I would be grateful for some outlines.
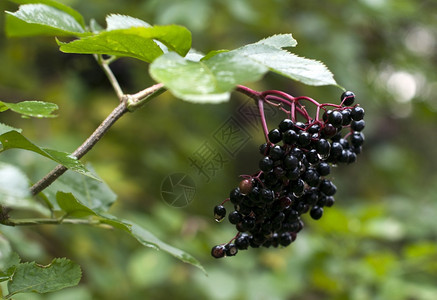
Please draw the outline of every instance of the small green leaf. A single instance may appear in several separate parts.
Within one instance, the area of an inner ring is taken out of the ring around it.
[[[164,53],[160,47],[154,40],[161,42],[170,50],[178,53],[183,56],[188,52],[191,46],[191,33],[184,27],[176,25],[167,25],[165,26],[141,27],[135,27],[101,32],[93,36],[86,37],[67,43],[58,42],[61,51],[68,53],[91,54],[103,54],[122,57],[133,57],[147,62],[151,62]]]
[[[92,215],[96,215],[96,213],[92,210],[81,203],[76,199],[72,193],[57,192],[56,195],[56,199],[59,206],[63,211],[67,213],[68,217],[74,217],[79,218],[86,217]]]
[[[18,168],[12,165],[0,162],[0,204],[15,209],[24,209],[36,211],[46,216],[50,215],[50,211],[32,198],[29,191],[29,180],[25,174]]]
[[[0,135],[0,142],[3,147],[0,151],[0,153],[9,149],[22,149],[31,151],[37,153],[65,166],[67,168],[84,175],[96,179],[96,177],[87,170],[80,161],[73,157],[68,153],[50,149],[38,147],[27,139],[20,133],[16,131],[10,131]]]
[[[145,229],[138,225],[132,222],[126,220],[120,219],[110,215],[105,214],[100,216],[103,217],[102,222],[112,226],[120,229],[128,233],[132,236],[139,242],[146,247],[150,247],[156,250],[161,250],[166,252],[186,263],[192,264],[200,269],[205,272],[203,267],[198,260],[189,254],[181,250],[171,246],[162,241]]]
[[[6,31],[9,36],[22,36],[45,35],[70,36],[81,36],[88,35],[81,24],[71,15],[54,7],[43,4],[26,4],[20,6],[18,12],[5,12],[8,14],[6,20]]]
[[[223,52],[216,55],[207,60],[202,60],[198,62],[190,61],[170,52],[160,57],[151,64],[150,71],[151,75],[157,82],[163,82],[168,89],[177,97],[181,99],[198,103],[217,103],[227,101],[230,96],[230,92],[236,85],[260,79],[265,72],[269,71],[266,67],[239,57],[230,52]]]
[[[18,293],[28,293],[32,292],[41,293],[45,293],[57,291],[67,287],[69,287],[77,285],[81,279],[82,273],[79,265],[65,258],[55,258],[49,265],[45,266],[38,265],[34,262],[28,263],[22,263],[17,266],[11,281],[8,282],[8,288],[9,294],[5,297],[7,299]]]
[[[9,109],[17,113],[21,114],[25,116],[40,118],[52,118],[57,116],[52,114],[55,110],[59,109],[58,108],[57,104],[39,101],[25,101],[17,103],[9,103],[0,101],[0,110],[4,110]],[[4,107],[5,109],[1,109]]]
[[[107,211],[116,200],[117,196],[103,180],[99,178],[91,166],[92,165],[86,165],[90,172],[97,180],[82,176],[79,174],[74,172],[68,171],[60,177],[51,185],[46,189],[43,192],[55,208],[57,208],[59,203],[58,200],[58,193],[62,192],[67,194],[71,193],[75,198],[78,203],[86,207],[91,211],[101,213]]]
[[[83,17],[80,13],[68,6],[59,2],[52,0],[9,0],[18,4],[44,4],[53,7],[66,13],[70,15],[84,28],[85,28],[85,22]]]

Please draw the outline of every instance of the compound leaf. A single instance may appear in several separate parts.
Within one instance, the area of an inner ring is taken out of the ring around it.
[[[232,51],[223,50],[210,52],[199,61],[188,60],[171,53],[167,53],[157,59],[151,64],[150,73],[155,80],[164,84],[175,96],[185,100],[199,103],[206,102],[215,103],[228,100],[231,91],[239,84],[259,80],[269,70],[309,85],[337,85],[332,74],[322,62],[300,57],[283,49],[285,47],[294,47],[297,43],[290,34],[283,34],[269,37],[253,44],[247,45]]]
[[[5,12],[8,14],[6,20],[6,31],[9,36],[22,36],[45,35],[70,36],[80,36],[89,35],[85,31],[83,25],[76,20],[75,17],[64,11],[49,5],[39,3],[37,4],[25,4],[20,6],[18,11],[14,12]]]
[[[28,292],[45,293],[52,292],[60,290],[64,288],[77,285],[81,279],[82,273],[79,265],[65,258],[55,258],[49,265],[45,266],[38,265],[34,262],[28,263],[22,263],[16,266],[16,268],[11,280],[8,283],[8,289],[9,293],[6,297],[7,300],[17,293],[30,293]]]
[[[89,172],[82,163],[68,153],[50,149],[45,148],[41,148],[34,144],[26,138],[20,133],[14,130],[7,132],[0,135],[0,143],[2,144],[2,148],[0,148],[0,153],[9,149],[22,149],[31,151],[39,154],[67,167],[67,168],[84,175],[92,178],[97,179],[94,175]]]
[[[93,36],[86,37],[67,43],[58,42],[61,51],[68,53],[91,54],[103,54],[122,57],[133,57],[147,62],[151,62],[164,53],[155,40],[164,44],[169,50],[174,51],[182,56],[186,55],[191,46],[191,33],[184,27],[176,25],[164,25],[166,26],[140,27],[132,27],[125,29],[116,29],[108,31],[103,31]],[[110,24],[112,28],[116,28],[123,26],[119,23],[120,17],[110,17]],[[129,22],[123,24],[127,26],[132,24],[132,17]]]
[[[119,219],[113,216],[104,214],[106,215],[101,215],[102,219],[101,222],[112,226],[120,229],[128,233],[144,246],[152,248],[156,250],[161,250],[177,258],[182,261],[193,265],[199,268],[204,272],[205,272],[203,267],[198,260],[189,254],[179,249],[169,245],[159,239],[154,235],[147,230],[136,224],[132,222],[127,220]]]
[[[0,101],[0,112],[9,109],[24,116],[30,117],[43,118],[52,118],[57,116],[52,114],[54,111],[58,109],[57,105],[53,103],[44,102],[40,101],[24,101],[17,103],[9,103]]]

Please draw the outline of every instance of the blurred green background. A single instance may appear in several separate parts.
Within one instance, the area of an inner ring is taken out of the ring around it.
[[[253,173],[259,161],[258,147],[263,141],[262,131],[242,114],[241,108],[251,104],[246,97],[235,94],[230,102],[218,105],[196,105],[178,100],[167,92],[138,111],[122,118],[83,161],[89,162],[120,197],[110,212],[141,224],[163,240],[192,254],[205,266],[208,275],[163,253],[143,247],[121,231],[77,226],[44,226],[28,228],[1,228],[2,233],[25,260],[49,263],[53,257],[67,257],[82,265],[83,278],[79,286],[46,296],[26,295],[16,299],[421,299],[437,299],[437,161],[435,155],[437,135],[437,2],[405,0],[314,1],[266,0],[112,0],[69,0],[63,2],[75,8],[89,20],[94,17],[102,26],[108,13],[128,14],[154,24],[180,23],[193,32],[193,48],[205,52],[217,49],[232,49],[277,33],[292,33],[299,44],[292,52],[323,61],[335,75],[339,84],[355,92],[359,102],[366,110],[366,143],[357,163],[335,169],[332,176],[338,188],[335,206],[326,210],[323,219],[316,221],[305,218],[306,226],[292,245],[283,249],[253,249],[239,253],[236,257],[216,260],[210,256],[211,246],[230,240],[235,234],[233,226],[226,222],[219,224],[213,220],[212,208],[226,198],[239,181],[238,175]],[[59,104],[58,118],[48,120],[22,119],[9,112],[2,113],[0,121],[23,128],[24,135],[39,145],[72,152],[118,103],[104,75],[91,56],[63,54],[59,52],[53,38],[35,38],[7,39],[4,34],[4,13],[0,17],[0,100],[43,100]],[[205,142],[214,142],[214,133],[232,117],[243,125],[249,138],[242,148],[232,154],[208,180],[192,167],[189,160]],[[279,89],[295,95],[306,95],[324,102],[337,102],[342,91],[334,87],[309,87],[269,73],[262,81],[248,86],[258,90]],[[161,199],[160,188],[165,177],[176,172],[189,174],[196,182],[196,196],[188,206],[177,208],[168,205]],[[112,66],[125,92],[133,93],[152,84],[145,63],[131,59],[121,59]],[[32,180],[37,180],[53,167],[48,161],[24,151],[13,151],[1,155],[0,160],[18,162]],[[17,6],[7,1],[0,1],[1,10],[15,11]],[[272,111],[271,124],[276,125],[280,115]]]

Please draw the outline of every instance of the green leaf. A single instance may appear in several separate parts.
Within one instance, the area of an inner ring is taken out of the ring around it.
[[[132,236],[139,242],[146,247],[150,247],[156,250],[161,250],[168,253],[182,261],[193,265],[205,272],[203,267],[198,260],[189,254],[181,250],[171,246],[164,242],[159,239],[147,230],[136,224],[127,220],[119,219],[113,216],[105,214],[106,215],[101,215],[103,224],[104,223],[120,229],[128,233]]]
[[[0,282],[8,280],[10,280],[15,271],[16,267],[20,262],[20,259],[17,253],[11,251],[10,247],[9,242],[0,235]]]
[[[111,14],[106,17],[107,28],[106,30],[108,31],[120,29],[126,29],[134,27],[151,27],[151,25],[144,21],[140,19],[139,19],[129,16],[117,14]]]
[[[172,53],[168,53],[158,58],[151,65],[149,72],[155,80],[164,84],[175,96],[185,100],[200,103],[206,102],[215,103],[228,100],[231,92],[236,85],[259,80],[269,70],[309,85],[321,85],[336,84],[332,74],[321,62],[300,57],[281,48],[288,47],[293,47],[297,44],[290,34],[283,34],[269,37],[256,43],[247,45],[232,51],[223,50],[210,52],[199,61],[185,59]]]
[[[5,12],[8,14],[6,20],[6,31],[9,36],[22,36],[45,35],[70,36],[80,36],[89,35],[85,31],[83,25],[83,19],[79,21],[75,18],[79,18],[77,15],[73,16],[71,14],[57,8],[43,4],[37,3],[39,4],[25,4],[20,6],[18,12]]]
[[[58,108],[57,104],[39,101],[25,101],[17,103],[9,103],[0,101],[0,111],[3,111],[9,109],[24,116],[34,117],[39,118],[52,118],[57,116],[52,114],[55,110],[59,109]]]
[[[0,153],[9,149],[22,149],[31,151],[37,153],[67,167],[67,168],[84,175],[96,179],[96,177],[87,170],[80,161],[73,157],[68,153],[50,149],[38,147],[27,139],[20,133],[16,131],[10,131],[0,135],[0,143],[2,144],[3,148],[0,149]]]
[[[23,130],[21,129],[12,127],[8,125],[0,123],[0,135],[1,135],[5,133],[11,131],[15,131],[20,132]]]
[[[67,194],[71,193],[75,198],[78,203],[86,207],[92,211],[101,213],[107,211],[116,200],[117,196],[103,180],[99,178],[91,166],[92,165],[87,165],[87,169],[89,169],[91,173],[97,180],[82,176],[79,174],[69,171],[65,173],[46,189],[43,192],[55,208],[57,208],[59,203],[58,198],[58,193],[62,192]],[[78,208],[75,204],[74,207],[69,209]],[[64,195],[66,197],[70,197],[65,195]]]
[[[277,34],[279,35],[274,35],[261,40],[254,44],[262,44],[278,48],[293,47],[297,46],[297,41],[293,38],[291,34]]]
[[[77,285],[81,279],[82,273],[79,265],[65,258],[56,258],[48,266],[42,266],[35,263],[35,262],[19,264],[16,268],[11,281],[8,282],[8,288],[9,294],[5,297],[7,299],[18,293],[30,293],[28,292],[45,293],[52,292],[60,290],[64,288]]]
[[[72,8],[62,3],[52,0],[8,0],[19,4],[35,4],[35,3],[48,5],[64,12],[70,15],[84,28],[85,28],[85,22],[83,16],[78,12]]]
[[[96,213],[92,210],[81,203],[76,199],[72,193],[57,192],[56,195],[56,199],[59,206],[63,211],[67,213],[68,217],[73,217],[80,218],[92,215],[96,215]]]
[[[322,85],[336,85],[333,75],[324,64],[318,61],[301,57],[284,50],[272,46],[267,44],[259,44],[255,43],[235,50],[238,54],[267,67],[272,71],[308,85],[313,85],[317,86]]]
[[[191,61],[183,58],[174,53],[168,53],[160,57],[151,64],[150,71],[151,75],[156,81],[164,83],[166,87],[177,97],[181,99],[198,103],[217,103],[229,100],[231,90],[238,84],[259,80],[268,70],[266,67],[239,57],[230,52],[224,52],[214,56],[207,60],[202,60],[198,62]]]
[[[26,209],[36,211],[46,216],[50,215],[50,211],[32,198],[29,191],[29,180],[25,174],[18,168],[12,165],[0,162],[0,204],[15,209]]]
[[[86,37],[67,43],[58,42],[61,51],[68,53],[91,54],[103,54],[122,57],[133,57],[147,62],[151,62],[164,53],[160,47],[154,40],[161,42],[170,50],[178,53],[183,56],[188,52],[191,46],[191,33],[184,27],[176,25],[167,25],[165,26],[141,27],[134,27],[126,29],[119,29],[101,32],[93,36]],[[121,26],[120,24],[116,24],[112,27]]]

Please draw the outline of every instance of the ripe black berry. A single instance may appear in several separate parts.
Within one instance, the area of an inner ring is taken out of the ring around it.
[[[270,147],[268,143],[265,143],[261,145],[260,146],[259,148],[260,154],[264,155],[268,155],[268,153],[270,149]]]
[[[249,246],[249,236],[246,234],[241,234],[236,238],[235,243],[235,244],[239,250],[246,250]]]
[[[323,180],[322,180],[319,186],[320,191],[326,195],[328,196],[332,196],[336,193],[337,189],[335,185],[329,180],[325,179]]]
[[[309,163],[311,164],[315,164],[319,162],[320,161],[319,154],[318,154],[316,149],[312,149],[306,153],[306,157]]]
[[[315,220],[317,220],[321,218],[323,214],[323,208],[318,206],[314,206],[311,210],[310,212],[310,216]]]
[[[330,171],[331,169],[329,164],[325,162],[320,162],[317,166],[317,172],[322,176],[326,176],[330,174]]]
[[[270,141],[270,142],[275,144],[281,141],[282,139],[282,133],[278,130],[280,129],[274,129],[269,132],[268,137]]]
[[[346,106],[350,106],[354,103],[355,99],[355,94],[353,92],[349,91],[345,91],[341,96],[340,100],[342,101],[342,105]]]
[[[351,115],[351,110],[349,109],[344,109],[341,111],[342,117],[342,125],[345,126],[349,125],[352,120]]]
[[[298,136],[298,142],[300,146],[304,147],[310,144],[311,140],[311,136],[310,133],[303,131]]]
[[[285,232],[283,233],[282,233],[279,239],[279,243],[283,246],[285,247],[289,245],[293,241],[292,238],[291,234],[289,232]]]
[[[343,122],[342,118],[342,114],[338,111],[333,111],[329,114],[328,118],[328,122],[333,125],[333,126],[337,128],[338,127],[342,126],[342,122]]]
[[[282,159],[285,153],[285,152],[281,146],[277,145],[275,145],[270,151],[270,157],[275,161]]]
[[[236,224],[240,223],[242,219],[242,215],[237,211],[235,211],[231,212],[228,216],[228,218],[230,223],[235,225]]]
[[[223,220],[226,215],[226,210],[224,206],[222,205],[218,205],[214,207],[214,216],[215,220],[219,222]]]
[[[365,125],[365,121],[364,120],[361,120],[357,121],[353,121],[351,124],[351,129],[355,131],[362,131],[364,129]]]
[[[318,153],[323,156],[328,155],[330,152],[331,145],[330,144],[326,139],[319,139],[316,143],[316,145],[315,146]]]
[[[291,145],[297,142],[298,138],[298,135],[294,130],[290,129],[286,131],[285,131],[283,135],[283,140],[285,144]]]
[[[327,138],[333,137],[337,132],[337,130],[333,124],[327,123],[323,129],[323,135]]]
[[[230,192],[230,201],[234,204],[238,204],[242,201],[243,197],[244,196],[240,193],[240,189],[238,187],[234,189]]]
[[[285,119],[281,121],[278,127],[281,132],[285,132],[290,129],[292,129],[294,128],[294,124],[292,120],[288,119]]]
[[[364,135],[360,132],[354,132],[350,138],[351,144],[356,147],[362,146],[364,142]]]
[[[259,167],[262,171],[267,172],[268,172],[273,169],[274,163],[274,161],[268,156],[264,156],[259,162]]]
[[[362,120],[365,114],[364,109],[359,106],[355,106],[351,111],[351,118],[356,121]]]

